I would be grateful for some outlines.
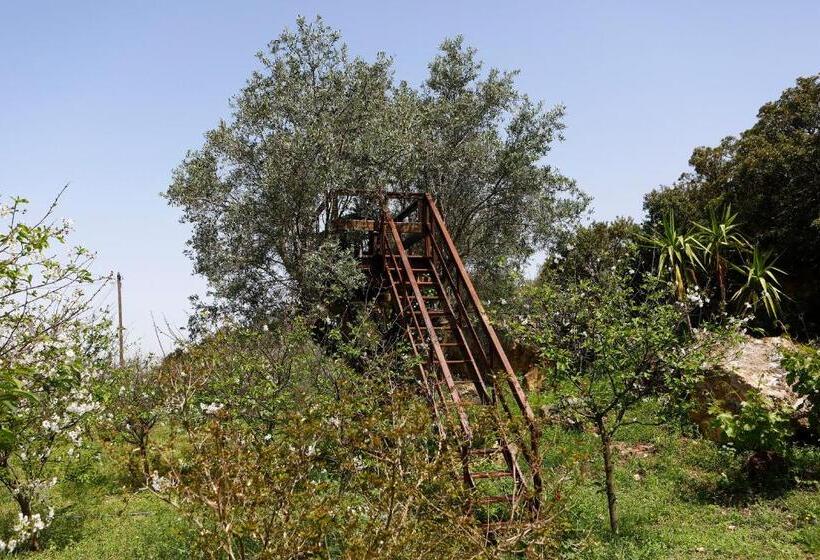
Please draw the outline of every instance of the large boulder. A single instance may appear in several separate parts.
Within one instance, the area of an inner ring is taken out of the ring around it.
[[[775,408],[785,406],[794,411],[794,421],[798,421],[802,414],[803,401],[792,389],[786,379],[788,373],[781,365],[784,351],[794,350],[795,344],[787,338],[779,337],[756,338],[744,335],[740,340],[725,345],[711,358],[701,389],[700,401],[693,414],[693,419],[710,438],[717,439],[718,435],[713,426],[713,418],[709,411],[709,405],[718,400],[729,410],[738,410],[741,403],[747,399],[750,392],[756,390]]]

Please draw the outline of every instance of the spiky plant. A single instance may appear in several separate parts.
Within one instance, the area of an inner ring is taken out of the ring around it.
[[[750,255],[748,263],[733,267],[745,276],[746,281],[733,295],[732,300],[737,300],[743,303],[748,303],[755,311],[762,302],[768,316],[776,321],[783,293],[781,289],[779,276],[786,273],[775,266],[776,259],[772,255],[770,251],[762,251],[755,245]]]
[[[704,267],[710,269],[714,275],[717,282],[720,296],[721,309],[725,309],[727,298],[727,287],[729,263],[727,256],[733,251],[740,251],[749,248],[749,244],[738,231],[737,214],[731,213],[731,206],[726,206],[720,214],[711,209],[708,224],[694,223],[695,233],[695,239],[702,252]]]
[[[657,230],[650,236],[643,237],[650,247],[658,251],[659,255],[658,266],[658,278],[662,277],[667,274],[678,300],[683,301],[686,297],[686,289],[688,282],[696,282],[695,269],[703,267],[697,253],[698,245],[695,235],[690,231],[683,231],[676,225],[673,212],[663,217],[661,230]]]

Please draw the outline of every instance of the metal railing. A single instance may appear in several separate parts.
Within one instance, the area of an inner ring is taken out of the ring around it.
[[[523,476],[515,458],[515,449],[519,447],[527,465],[533,492],[530,502],[537,515],[542,484],[539,446],[540,430],[519,380],[508,359],[435,202],[429,194],[412,193],[382,194],[382,213],[377,231],[378,243],[373,252],[379,255],[386,270],[397,276],[391,287],[408,330],[417,334],[416,340],[424,340],[428,348],[420,348],[414,343],[414,351],[426,361],[422,371],[424,382],[429,387],[431,374],[439,374],[448,391],[444,393],[438,380],[431,381],[439,390],[431,398],[440,398],[446,408],[448,399],[455,409],[463,436],[469,441],[472,431],[434,325],[430,317],[410,259],[422,257],[430,260],[435,281],[447,292],[444,303],[455,320],[454,333],[467,353],[471,371],[481,399],[503,414],[512,434],[499,433],[500,443],[510,450],[508,461],[517,478]],[[415,222],[421,224],[421,233],[402,239],[397,222]],[[516,448],[509,445],[509,439],[516,441]]]

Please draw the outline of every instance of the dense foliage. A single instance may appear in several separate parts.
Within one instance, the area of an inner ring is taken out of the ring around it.
[[[687,336],[685,325],[688,309],[670,298],[665,285],[635,270],[639,257],[634,228],[629,222],[621,221],[609,226],[600,223],[580,230],[569,245],[578,251],[565,259],[556,254],[552,264],[543,271],[540,281],[524,289],[505,311],[504,329],[521,344],[538,349],[541,365],[549,374],[551,394],[555,397],[558,415],[581,420],[582,425],[589,425],[600,438],[610,526],[614,533],[619,526],[614,483],[613,441],[623,427],[637,421],[630,413],[646,399],[661,399],[668,403],[684,403],[693,390],[701,360],[700,347],[708,341],[705,337],[696,343]],[[679,416],[669,407],[661,407],[659,420],[669,422]]]
[[[644,199],[650,222],[658,223],[672,211],[683,225],[708,219],[709,214],[730,204],[748,239],[778,258],[778,266],[787,272],[786,291],[795,300],[789,311],[789,320],[797,330],[815,333],[820,319],[820,294],[817,279],[820,267],[820,75],[798,78],[795,86],[784,91],[780,98],[761,107],[754,125],[736,137],[727,137],[716,147],[700,147],[695,149],[690,160],[693,171],[684,175],[671,187],[653,191]]]
[[[318,348],[299,321],[264,331],[223,331],[200,343],[186,346],[160,366],[168,390],[173,436],[160,447],[168,472],[152,474],[151,487],[192,522],[198,533],[197,547],[206,558],[302,558],[318,555],[345,558],[492,557],[496,552],[485,549],[480,527],[470,522],[462,510],[466,494],[457,475],[459,464],[458,449],[440,442],[431,427],[429,407],[416,389],[403,353],[385,343],[367,320],[346,333],[334,328],[327,335],[340,341],[333,356]]]
[[[372,62],[350,58],[339,34],[320,19],[310,23],[300,18],[295,31],[286,31],[258,56],[262,66],[233,100],[234,116],[207,133],[204,147],[190,153],[177,170],[166,197],[183,210],[183,219],[195,227],[189,250],[198,273],[205,275],[217,300],[244,316],[265,315],[303,288],[310,278],[305,269],[307,258],[327,240],[329,223],[339,215],[373,215],[377,207],[358,207],[344,198],[339,203],[333,194],[342,189],[376,192],[377,188],[434,193],[463,256],[486,287],[504,280],[510,272],[519,269],[533,252],[548,245],[559,231],[573,222],[587,201],[571,181],[543,162],[553,142],[561,138],[563,107],[549,109],[516,91],[513,72],[484,71],[475,51],[458,38],[444,41],[439,54],[430,62],[427,82],[419,89],[393,79],[392,61],[381,53]]]

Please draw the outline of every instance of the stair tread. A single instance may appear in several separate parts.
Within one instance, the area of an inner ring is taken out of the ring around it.
[[[471,455],[480,456],[498,454],[502,452],[502,448],[498,447],[493,447],[489,448],[477,448],[469,449],[468,452]]]
[[[506,494],[508,495],[486,496],[481,496],[472,498],[471,500],[473,504],[482,505],[488,505],[498,503],[506,503],[515,501],[516,496],[512,494]]]
[[[421,267],[417,266],[417,262],[416,265],[411,264],[411,269],[415,272],[432,273],[434,268],[427,266],[429,267]],[[404,266],[399,266],[397,267],[389,264],[385,267],[390,270],[404,270]]]
[[[471,472],[471,477],[475,479],[476,478],[498,478],[511,477],[513,476],[511,472],[507,470],[498,470],[496,471],[487,471]]]

